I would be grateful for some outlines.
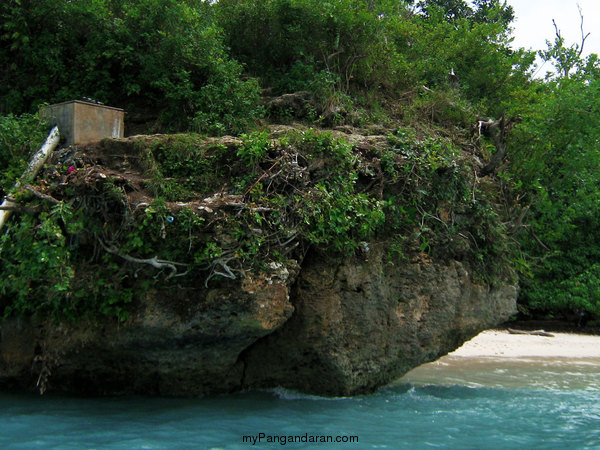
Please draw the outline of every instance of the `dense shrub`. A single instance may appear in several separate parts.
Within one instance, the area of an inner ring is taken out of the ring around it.
[[[159,114],[164,127],[188,128],[192,123],[202,131],[221,132],[238,130],[255,116],[258,87],[254,80],[241,80],[241,66],[229,57],[222,43],[220,32],[211,19],[209,5],[201,1],[184,2],[176,0],[82,0],[75,2],[61,0],[11,1],[0,4],[1,31],[0,62],[0,104],[4,110],[19,113],[35,109],[39,103],[69,100],[85,96],[128,109],[145,108]]]
[[[26,114],[19,116],[15,116],[10,114],[6,116],[0,116],[0,199],[4,196],[14,184],[23,172],[28,163],[30,158],[43,142],[47,134],[49,127],[35,115]]]
[[[360,100],[365,92],[397,98],[411,89],[424,84],[433,87],[444,85],[451,68],[458,74],[462,92],[472,101],[497,111],[514,84],[523,84],[528,77],[522,75],[534,58],[521,51],[512,51],[508,44],[507,24],[512,20],[512,9],[497,0],[478,1],[473,8],[463,2],[437,1],[419,2],[420,9],[411,8],[409,2],[340,0],[328,2],[312,0],[221,0],[216,4],[217,16],[234,57],[245,63],[251,73],[261,78],[263,83],[281,93],[299,90],[313,90],[326,75],[332,81],[329,92],[319,92],[320,97],[342,92]]]
[[[266,0],[224,0],[216,4],[219,22],[223,27],[233,56],[246,63],[251,73],[262,76],[263,82],[281,92],[312,89],[325,72],[333,81],[331,88],[347,93],[352,85],[374,90],[383,85],[395,88],[407,86],[408,70],[405,59],[397,50],[391,37],[392,23],[398,20],[398,6],[392,7],[392,2],[381,2],[376,10],[367,8],[366,2],[348,1],[323,2],[314,0]]]
[[[600,255],[600,152],[600,81],[595,70],[580,70],[569,78],[562,78],[548,83],[539,89],[522,125],[518,128],[513,146],[513,163],[510,168],[517,182],[524,206],[530,206],[528,225],[520,237],[525,265],[523,272],[521,302],[534,314],[548,314],[560,317],[579,310],[600,317],[600,287],[598,275],[598,263]]]

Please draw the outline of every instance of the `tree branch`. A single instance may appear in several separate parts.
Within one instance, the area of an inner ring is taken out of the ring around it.
[[[17,205],[6,205],[4,206],[0,205],[0,211],[8,211],[15,212],[32,214],[37,212],[39,210],[36,208],[29,208]]]
[[[25,185],[25,189],[40,199],[48,201],[54,204],[61,204],[62,202],[49,195],[38,192],[34,187],[30,185]]]
[[[14,186],[12,192],[16,191],[20,188],[22,183],[33,179],[37,174],[52,151],[58,146],[60,136],[58,127],[54,127],[51,131],[43,145],[35,154],[32,158],[28,166]],[[2,228],[8,219],[11,213],[11,210],[0,210],[0,229]],[[14,206],[14,203],[5,198],[1,205],[2,206]]]
[[[586,39],[589,37],[590,33],[588,31],[588,33],[584,35],[584,31],[583,27],[584,17],[582,11],[582,10],[579,4],[577,4],[580,16],[580,28],[582,39],[578,54],[578,58],[581,57]]]
[[[129,262],[141,264],[147,264],[153,267],[161,270],[166,268],[172,271],[167,278],[167,280],[175,276],[182,276],[188,273],[186,272],[177,275],[177,270],[176,266],[187,266],[187,264],[179,263],[160,259],[156,256],[152,258],[147,259],[143,259],[132,257],[128,255],[124,255],[120,253],[117,249],[113,247],[109,247],[99,238],[97,238],[100,244],[106,252],[113,254]]]
[[[228,265],[229,261],[236,259],[236,256],[231,256],[227,257],[223,257],[213,260],[211,264],[211,271],[209,275],[205,281],[205,287],[208,287],[208,283],[213,277],[218,275],[227,278],[235,280],[236,277],[232,270]],[[225,272],[225,273],[216,270],[217,265],[221,266]]]

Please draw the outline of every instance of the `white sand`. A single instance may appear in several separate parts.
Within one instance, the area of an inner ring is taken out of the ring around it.
[[[491,330],[480,334],[455,351],[434,362],[417,367],[399,379],[398,383],[419,386],[433,385],[450,386],[459,385],[472,387],[527,388],[554,389],[600,389],[600,336],[594,336],[552,332],[554,337],[531,335],[511,334],[507,331]]]
[[[456,357],[505,357],[509,358],[534,357],[579,358],[600,358],[600,336],[583,335],[564,333],[552,333],[555,337],[548,337],[532,335],[511,334],[507,331],[491,330],[485,331],[466,343],[461,347],[447,356]]]

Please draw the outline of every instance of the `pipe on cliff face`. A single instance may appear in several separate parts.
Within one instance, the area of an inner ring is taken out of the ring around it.
[[[19,179],[15,184],[13,188],[3,201],[0,207],[5,208],[0,210],[0,230],[1,230],[13,211],[9,208],[16,208],[17,204],[9,199],[10,195],[15,192],[25,183],[25,184],[34,178],[46,161],[51,152],[57,147],[60,139],[59,129],[56,125],[51,131],[40,149],[33,156],[28,166]]]

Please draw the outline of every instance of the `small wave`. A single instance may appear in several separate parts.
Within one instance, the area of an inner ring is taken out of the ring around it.
[[[275,387],[277,388],[267,389],[263,391],[265,392],[273,394],[280,399],[285,400],[300,400],[323,401],[333,401],[346,400],[352,397],[328,397],[311,394],[304,393],[290,389],[281,387]]]

